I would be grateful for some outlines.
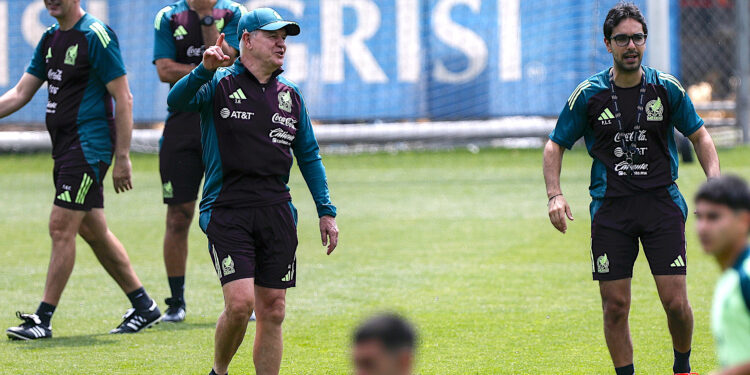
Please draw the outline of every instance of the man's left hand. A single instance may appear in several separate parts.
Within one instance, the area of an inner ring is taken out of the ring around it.
[[[337,245],[338,241],[338,237],[339,231],[334,217],[327,215],[321,217],[319,222],[321,237],[322,242],[323,246],[327,246],[327,255],[329,255],[333,252]]]
[[[115,158],[115,161],[112,174],[113,182],[113,186],[116,192],[117,193],[124,192],[132,189],[131,172],[131,162],[128,156],[119,156]]]

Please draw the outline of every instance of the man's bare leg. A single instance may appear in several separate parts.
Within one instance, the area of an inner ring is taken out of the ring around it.
[[[95,208],[86,214],[80,227],[79,232],[82,237],[89,244],[100,263],[121,288],[125,293],[129,293],[141,287],[142,285],[133,269],[128,255],[124,247],[115,235],[111,232],[107,226],[106,220],[103,209]]]
[[[243,340],[250,317],[253,311],[254,299],[254,278],[235,280],[227,283],[222,287],[225,303],[225,308],[218,320],[215,335],[215,349],[213,370],[218,374],[226,374],[228,371],[228,367],[232,359]]]
[[[186,203],[171,205],[167,205],[166,228],[163,247],[164,260],[167,274],[168,277],[177,277],[185,275],[188,250],[188,236],[190,227],[194,214],[196,201],[186,202]]]
[[[272,289],[255,285],[256,305],[256,333],[254,345],[253,356],[256,372],[259,375],[278,375],[279,373],[283,350],[282,325],[285,315],[285,301],[286,289]]]
[[[600,292],[602,300],[604,331],[606,342],[615,368],[626,366],[633,364],[633,347],[629,329],[629,324],[628,320],[631,298],[631,278],[611,281],[600,281]]]
[[[50,216],[49,227],[49,232],[52,242],[52,250],[50,258],[44,291],[43,302],[47,303],[54,306],[58,305],[60,298],[74,267],[76,250],[75,247],[76,234],[78,231],[86,212],[68,209],[53,205]]]
[[[654,277],[659,295],[663,306],[667,316],[669,330],[672,338],[674,350],[679,353],[675,353],[675,363],[673,369],[677,372],[689,372],[690,367],[689,362],[693,329],[693,316],[692,309],[688,300],[686,280],[686,275],[655,275]]]

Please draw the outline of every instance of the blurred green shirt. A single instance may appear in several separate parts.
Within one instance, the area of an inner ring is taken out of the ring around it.
[[[728,367],[750,362],[750,246],[748,246],[738,259],[735,265],[724,272],[721,276],[717,284],[714,296],[712,315],[712,327],[717,346],[719,361],[722,367]]]

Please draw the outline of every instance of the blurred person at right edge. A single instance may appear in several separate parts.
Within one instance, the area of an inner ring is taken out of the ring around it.
[[[388,313],[375,316],[362,323],[355,331],[353,338],[353,344],[352,355],[355,375],[412,375],[415,359],[416,335],[415,330],[411,324],[403,318],[394,314]]]
[[[700,187],[695,199],[696,206],[697,232],[702,246],[705,252],[714,257],[723,272],[719,279],[715,291],[712,312],[712,328],[715,338],[719,360],[722,369],[714,375],[750,375],[750,247],[747,242],[750,231],[750,190],[746,182],[738,177],[729,175],[710,180]]]

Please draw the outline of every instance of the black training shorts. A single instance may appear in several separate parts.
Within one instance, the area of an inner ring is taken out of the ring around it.
[[[202,148],[201,139],[200,116],[197,112],[173,112],[167,119],[161,142],[159,154],[159,166],[162,183],[163,201],[167,205],[179,204],[193,201],[197,199],[201,181],[204,171],[202,159]]]
[[[296,210],[289,201],[271,206],[252,208],[228,208],[220,207],[212,210],[210,220],[206,228],[211,258],[222,285],[234,280],[246,278],[255,278],[255,284],[264,287],[278,289],[284,289],[296,286],[296,250],[298,243],[296,227]]]
[[[653,275],[686,275],[686,255],[685,224],[687,207],[676,186],[677,185],[624,197],[606,198],[591,203],[595,211],[593,216],[591,230],[591,251],[593,279],[602,281],[632,278],[633,267],[639,252],[639,240],[642,245]]]
[[[64,160],[56,160],[54,165],[53,174],[53,179],[55,187],[55,192],[54,205],[72,210],[83,211],[89,211],[94,208],[104,208],[103,186],[102,182],[109,166],[103,162],[93,165],[89,164],[82,156],[79,158],[73,158],[69,157]]]

